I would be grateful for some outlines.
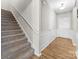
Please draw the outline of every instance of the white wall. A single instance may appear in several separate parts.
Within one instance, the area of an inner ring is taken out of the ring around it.
[[[72,11],[64,13],[58,14],[57,15],[57,36],[68,38],[72,39],[74,45],[75,44],[77,47],[77,40],[78,42],[77,33],[77,15],[75,14],[77,10],[76,9],[74,13],[73,14],[73,9]]]
[[[48,26],[49,26],[48,13],[49,15],[49,9],[46,5],[42,4],[41,9],[41,19],[40,26],[41,24],[40,30],[43,31],[48,31],[49,30]]]
[[[1,8],[4,9],[9,10],[11,6],[12,5],[16,7],[20,12],[23,12],[25,9],[29,4],[32,0],[1,0]]]
[[[72,24],[71,25],[72,21],[72,12],[70,11],[65,13],[60,13],[56,15],[57,17],[57,29],[64,29],[62,30],[66,29],[64,30],[68,29],[71,30],[72,26],[71,28]]]
[[[10,5],[8,4],[12,1],[10,0],[1,0],[1,7],[2,9],[9,10]]]
[[[41,6],[41,18],[40,27],[41,25],[40,30],[40,38],[39,36],[40,40],[40,49],[41,51],[47,47],[56,37],[56,25],[57,27],[56,22],[56,13],[46,5],[42,3]]]
[[[40,30],[43,31],[47,31],[56,30],[56,14],[54,10],[49,8],[46,4],[45,6],[42,2],[41,6],[42,4],[41,11],[41,21],[40,26],[41,24]]]
[[[39,46],[40,40],[39,42],[40,38],[39,40],[40,29],[39,31],[40,27],[38,26],[40,26],[41,14],[41,0],[32,0],[32,20],[34,32],[33,30],[33,46],[35,50],[35,54],[37,54],[39,56],[41,52],[39,48],[40,48],[40,44]]]
[[[25,17],[24,18],[30,25],[32,28],[32,2],[26,7],[28,8],[24,8],[26,9],[21,13],[19,13],[23,16],[21,17]]]
[[[31,2],[33,0],[11,0],[11,5],[15,7],[17,9],[19,13],[23,13],[27,7]]]
[[[77,6],[73,8],[72,15],[72,19],[73,21],[72,22],[73,30],[77,32],[78,32],[78,23],[77,12],[78,7]]]

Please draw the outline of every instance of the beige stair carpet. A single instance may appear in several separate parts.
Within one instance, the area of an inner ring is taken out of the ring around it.
[[[34,56],[33,55],[33,59],[77,59],[76,56],[75,51],[76,53],[75,49],[76,50],[74,45],[73,44],[71,39],[61,37],[57,37],[47,48],[42,51],[42,55],[40,57]]]
[[[10,11],[7,11],[2,9],[1,12],[1,59],[31,59],[31,58],[33,54],[33,49],[31,48],[31,44],[30,44],[25,36],[25,35],[19,26],[17,22],[14,17]]]

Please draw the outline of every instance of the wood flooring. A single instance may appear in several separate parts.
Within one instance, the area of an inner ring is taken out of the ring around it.
[[[40,57],[34,56],[33,55],[33,59],[77,59],[76,56],[75,51],[76,50],[74,45],[73,47],[73,45],[72,40],[67,38],[59,37],[57,37],[47,48],[42,51],[42,55]]]

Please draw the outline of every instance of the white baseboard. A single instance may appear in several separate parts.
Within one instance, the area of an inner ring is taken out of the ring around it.
[[[43,54],[35,52],[34,53],[35,55],[39,57]]]

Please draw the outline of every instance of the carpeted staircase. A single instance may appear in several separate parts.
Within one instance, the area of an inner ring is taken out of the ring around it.
[[[17,22],[11,12],[7,11],[2,9],[1,12],[1,59],[31,59],[32,55],[33,55],[33,51],[35,51],[31,48],[31,44],[30,44],[25,36],[25,35],[19,26]]]

